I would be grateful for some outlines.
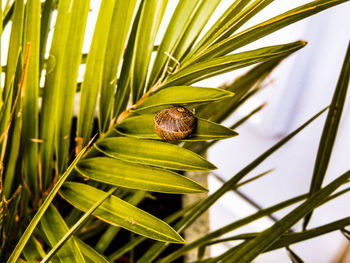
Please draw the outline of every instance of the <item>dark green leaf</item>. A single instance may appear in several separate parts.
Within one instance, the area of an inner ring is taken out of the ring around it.
[[[28,242],[23,251],[23,255],[25,259],[29,262],[38,262],[46,255],[40,243],[35,237],[31,237],[28,241]]]
[[[65,172],[59,179],[53,187],[40,207],[32,219],[22,235],[15,248],[12,252],[8,260],[8,263],[16,263],[22,251],[37,225],[45,212],[51,203],[53,199],[64,182],[70,174],[76,164],[81,158],[87,149],[87,145],[76,157],[70,165]]]

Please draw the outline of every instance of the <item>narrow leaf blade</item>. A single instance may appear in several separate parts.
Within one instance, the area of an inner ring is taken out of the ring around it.
[[[186,105],[190,104],[206,102],[215,101],[231,97],[234,95],[232,92],[221,89],[213,88],[209,88],[189,86],[174,86],[172,87],[167,87],[159,90],[153,93],[144,100],[141,104],[136,107],[135,112],[139,112],[153,107],[159,107],[169,105]]]
[[[98,150],[107,155],[119,159],[144,164],[171,169],[187,171],[188,170],[209,170],[216,169],[216,167],[201,156],[179,146],[163,142],[144,140],[136,138],[126,137],[113,137],[111,138],[105,138],[95,146]],[[150,151],[150,149],[158,149],[155,151]]]
[[[40,225],[46,237],[49,242],[51,247],[52,247],[69,231],[68,227],[61,216],[57,209],[52,205],[50,205],[41,220]],[[75,262],[85,262],[85,261],[79,248],[75,241],[71,238],[57,253],[56,255],[62,263],[73,260]]]
[[[298,41],[290,43],[266,47],[225,56],[199,62],[180,69],[166,80],[164,85],[168,86],[183,85],[188,85],[203,79],[244,67],[257,63],[266,61],[271,59],[285,56],[294,52],[305,46],[307,44],[302,41]]]
[[[329,184],[324,188],[316,193],[299,206],[285,216],[269,228],[260,233],[256,238],[250,241],[244,245],[237,251],[235,251],[230,259],[233,262],[250,262],[259,254],[272,245],[273,242],[298,221],[309,212],[319,205],[329,197],[333,191],[334,191],[348,180],[350,176],[350,170],[339,177]]]
[[[265,36],[291,24],[318,13],[333,6],[349,1],[347,0],[320,0],[318,1],[311,1],[311,2],[288,11],[284,13],[258,24],[251,27],[230,37],[228,37],[217,43],[213,45],[200,54],[196,59],[188,63],[192,64],[196,61],[203,60],[224,55]]]
[[[141,138],[153,139],[162,140],[154,131],[153,126],[154,114],[144,114],[142,115],[138,115],[126,118],[123,122],[116,126],[117,131],[123,134],[130,136]],[[226,127],[197,117],[197,126],[193,133],[190,137],[184,139],[181,141],[197,141],[214,140],[229,138],[237,135],[237,133],[230,129]]]
[[[114,185],[135,189],[150,191],[181,194],[186,193],[194,193],[205,192],[206,189],[190,179],[174,172],[167,170],[149,166],[127,162],[107,157],[94,157],[96,158],[91,158],[80,161],[77,167],[78,172],[90,179]]]
[[[311,196],[320,189],[323,181],[325,177],[328,166],[331,156],[334,143],[335,143],[337,132],[341,118],[345,102],[347,92],[350,80],[350,42],[349,42],[347,51],[343,65],[333,97],[327,117],[323,130],[319,145],[312,179],[309,192],[310,196]],[[311,217],[311,213],[305,217],[304,227],[305,229]]]
[[[108,38],[108,34],[105,33],[109,31],[111,24],[111,22],[115,0],[102,0],[92,40],[88,57],[87,58],[86,67],[81,88],[81,95],[78,114],[77,125],[77,136],[78,148],[85,145],[89,140],[91,135],[96,109],[97,99],[102,78],[103,68]]]
[[[135,42],[135,46],[133,56],[131,82],[133,102],[134,104],[140,98],[143,93],[146,82],[149,65],[153,48],[154,41],[163,15],[167,4],[168,0],[145,0],[144,2],[139,24],[137,30]]]
[[[136,233],[150,238],[166,242],[183,243],[183,239],[167,224],[153,216],[145,212],[114,196],[110,196],[93,214],[100,219],[110,224],[117,225]],[[60,192],[61,196],[77,208],[83,211],[88,210],[105,192],[84,184],[70,182],[66,182]]]
[[[118,70],[124,50],[132,19],[134,10],[136,5],[137,0],[133,0],[129,1],[116,1],[114,7],[113,13],[111,21],[112,26],[110,27],[106,49],[103,71],[102,82],[100,93],[99,106],[99,125],[102,132],[107,130],[111,114],[113,96],[115,89]]]

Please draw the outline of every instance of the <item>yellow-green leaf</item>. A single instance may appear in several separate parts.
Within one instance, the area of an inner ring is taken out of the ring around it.
[[[93,215],[106,222],[113,225],[119,226],[136,233],[156,240],[175,243],[183,243],[184,241],[178,233],[167,224],[161,220],[138,208],[133,206],[126,202],[114,196],[110,196],[107,200],[100,205],[95,211]],[[66,182],[61,189],[60,193],[62,197],[77,208],[83,211],[87,211],[92,205],[94,205],[105,192],[85,184],[69,182]]]
[[[108,261],[101,255],[98,252],[88,245],[81,240],[77,238],[76,237],[76,241],[79,246],[82,253],[84,257],[86,263],[107,263],[110,261]]]
[[[270,46],[257,49],[224,56],[212,59],[209,59],[180,68],[177,72],[172,75],[166,80],[164,85],[168,86],[183,85],[188,85],[203,79],[244,67],[257,63],[266,61],[274,58],[283,57],[298,50],[306,45],[306,42],[302,41],[297,41],[292,43]]]
[[[131,24],[134,10],[136,5],[137,0],[130,0],[126,1],[116,1],[114,7],[113,13],[111,21],[111,25],[109,32],[105,55],[104,66],[101,89],[100,88],[99,111],[99,126],[101,131],[105,131],[108,127],[114,94],[117,81],[117,76],[119,64],[121,63],[121,58],[125,48],[125,45]]]
[[[198,154],[173,144],[151,140],[146,140],[129,137],[111,137],[103,139],[100,143],[94,146],[100,151],[107,155],[115,158],[129,161],[144,164],[171,169],[187,171],[188,170],[209,170],[216,169],[216,167]],[[155,151],[151,149],[157,149]]]
[[[128,162],[107,157],[96,157],[94,158],[85,159],[79,162],[76,168],[82,175],[90,179],[109,184],[135,189],[158,192],[182,194],[187,193],[198,193],[207,191],[205,188],[188,178],[174,172],[164,169]]]
[[[305,18],[311,16],[331,7],[349,1],[347,0],[319,0],[317,1],[310,1],[310,2],[295,8],[262,22],[232,36],[225,38],[221,41],[216,43],[208,48],[189,59],[186,63],[192,64],[197,62],[200,60],[205,60],[227,54],[239,48],[265,36],[289,25]]]
[[[115,0],[103,0],[101,4],[90,48],[89,54],[87,58],[86,67],[83,82],[81,88],[81,96],[78,115],[77,126],[77,135],[79,138],[79,143],[84,145],[89,141],[92,130],[96,109],[97,99],[100,86],[102,79],[104,61],[108,38],[108,32],[111,25],[111,22]]]
[[[155,139],[162,140],[154,131],[153,126],[154,114],[144,114],[128,117],[122,122],[116,126],[118,132],[126,135],[140,138]],[[182,141],[195,141],[216,140],[228,138],[238,135],[236,132],[226,127],[204,119],[197,118],[197,126],[195,130],[191,136]]]
[[[44,214],[40,221],[40,225],[51,247],[52,247],[67,233],[69,229],[57,209],[52,205],[50,205],[47,210]],[[69,239],[66,243],[57,253],[56,255],[62,263],[74,261],[72,262],[85,262],[80,250],[74,239]]]
[[[215,88],[211,88],[188,86],[174,86],[161,89],[153,93],[142,102],[135,110],[135,112],[144,110],[152,107],[156,107],[170,105],[186,105],[196,103],[215,101],[231,97],[235,94],[234,93],[221,89]]]
[[[169,0],[144,0],[143,3],[142,10],[139,23],[137,29],[133,58],[131,79],[132,95],[134,103],[140,98],[143,92],[147,78],[147,74],[152,53],[154,41],[162,18],[166,7]]]

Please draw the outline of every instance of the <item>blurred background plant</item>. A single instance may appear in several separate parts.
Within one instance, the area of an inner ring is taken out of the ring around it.
[[[247,45],[295,22],[347,1],[343,0],[327,0],[311,1],[281,13],[260,23],[246,26],[249,21],[270,5],[273,0],[233,0],[214,21],[210,20],[221,1],[217,0],[182,0],[177,2],[148,0],[132,1],[104,0],[100,3],[91,41],[86,39],[87,21],[90,7],[95,1],[51,0],[18,0],[2,3],[2,32],[8,32],[9,36],[1,55],[7,59],[2,69],[2,88],[0,122],[1,133],[0,223],[1,229],[0,262],[124,262],[174,262],[191,250],[198,250],[196,262],[250,262],[265,252],[285,247],[293,262],[303,262],[290,245],[338,230],[348,239],[350,233],[344,228],[350,224],[350,216],[316,227],[307,227],[315,208],[349,191],[342,185],[349,181],[350,171],[346,172],[323,184],[345,101],[350,76],[350,50],[346,55],[330,107],[318,113],[279,141],[242,169],[237,171],[215,191],[197,203],[177,210],[166,218],[157,218],[136,206],[148,199],[164,198],[170,194],[191,194],[207,192],[206,188],[182,175],[186,171],[216,169],[214,165],[200,156],[219,140],[237,136],[234,130],[262,109],[263,104],[228,127],[220,125],[240,107],[266,86],[265,80],[283,60],[306,45],[303,40],[250,49]],[[222,227],[186,244],[180,234],[224,195],[254,181],[269,172],[247,179],[247,175],[274,152],[286,143],[326,110],[328,110],[318,150],[309,192],[259,209],[256,213],[231,221]],[[196,131],[188,138],[180,142],[172,143],[161,141],[153,131],[153,120],[155,112],[172,105],[183,105],[194,109],[198,119]],[[209,88],[199,85],[202,80],[248,66],[249,70],[231,83]],[[219,237],[263,217],[272,217],[276,222],[259,232]],[[233,240],[241,240],[230,248],[210,258],[203,258],[208,246]],[[279,219],[273,217],[272,213],[297,204]],[[299,232],[291,227],[303,219],[303,227]],[[147,247],[146,252],[140,255],[140,243]],[[115,245],[118,238],[123,240],[121,248]],[[131,231],[126,237],[121,228]],[[179,244],[168,250],[171,243]],[[83,51],[88,42],[88,52]]]

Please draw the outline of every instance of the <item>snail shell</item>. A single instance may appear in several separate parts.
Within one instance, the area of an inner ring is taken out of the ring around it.
[[[183,107],[179,106],[174,106],[176,107],[166,108],[158,112],[155,116],[153,125],[154,129],[158,136],[167,141],[174,141],[183,139],[190,135],[194,130],[196,126],[196,119],[193,113],[189,110]]]

